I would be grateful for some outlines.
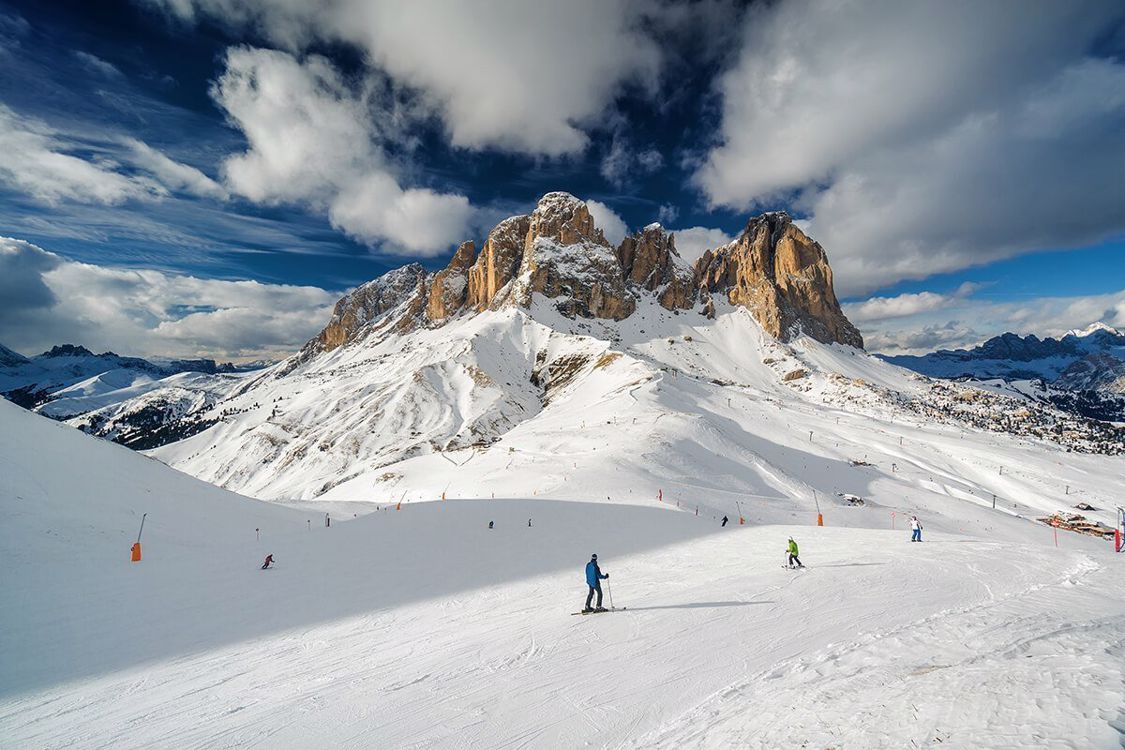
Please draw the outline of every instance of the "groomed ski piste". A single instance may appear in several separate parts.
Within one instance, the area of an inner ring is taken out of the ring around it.
[[[750,524],[721,527],[711,513],[651,499],[629,503],[509,498],[404,503],[353,516],[346,505],[290,507],[250,500],[189,477],[153,460],[0,401],[0,746],[7,748],[214,748],[403,747],[1118,748],[1125,734],[1125,562],[1101,540],[1060,532],[1057,548],[1048,527],[950,495],[949,506],[990,516],[923,515],[924,543],[912,544],[901,520],[890,529],[888,506],[830,507],[820,528],[801,502],[767,520],[756,508]],[[586,596],[583,565],[596,551],[618,612],[572,618]],[[1117,488],[1114,458],[1074,457],[1087,481]],[[786,539],[796,537],[807,571],[781,569]],[[1051,461],[1033,467],[1031,451],[1012,440],[1000,449],[1024,454],[1023,474],[1052,472]],[[128,561],[143,512],[142,562]],[[607,474],[607,495],[628,494]],[[259,570],[271,552],[277,567]],[[335,508],[326,529],[322,507]]]

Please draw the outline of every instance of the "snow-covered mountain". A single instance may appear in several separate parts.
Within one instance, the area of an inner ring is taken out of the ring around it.
[[[526,446],[506,473],[508,485],[537,486],[544,470],[580,460],[587,488],[596,486],[619,502],[584,502],[523,498],[420,503],[361,516],[336,511],[328,528],[317,510],[250,501],[0,400],[0,633],[0,745],[16,748],[411,747],[895,747],[1113,747],[1121,740],[1121,689],[1125,676],[1125,578],[1105,541],[1069,533],[1030,523],[1004,502],[995,510],[953,476],[924,476],[915,456],[934,443],[937,463],[977,456],[983,480],[991,460],[1019,458],[999,480],[1085,482],[1118,496],[1125,490],[1118,460],[1027,448],[1001,436],[993,449],[979,432],[906,435],[901,449],[887,418],[854,423],[846,410],[836,412],[872,455],[900,449],[898,470],[823,461],[833,437],[818,432],[805,446],[757,443],[759,453],[682,457],[707,463],[697,482],[716,485],[732,474],[807,462],[806,477],[819,483],[830,470],[851,487],[867,482],[864,506],[820,497],[828,526],[817,528],[810,498],[740,497],[748,524],[740,525],[732,497],[717,488],[693,493],[704,504],[698,514],[683,494],[628,505],[636,474],[588,460],[602,451],[590,411],[584,457],[556,450],[543,462],[528,454],[554,445]],[[572,618],[586,596],[582,567],[595,550],[606,573],[606,602],[624,610]],[[717,445],[747,417],[736,411],[714,423],[720,392],[697,421]],[[799,541],[804,571],[784,570],[779,563],[789,536]],[[915,511],[924,519],[924,544],[910,544],[903,523]],[[667,371],[663,376],[686,385],[681,395],[701,394],[705,383]],[[805,418],[787,405],[771,427],[786,440],[782,418]],[[128,561],[144,516],[143,561]],[[683,448],[637,443],[636,453]],[[687,418],[669,411],[660,423]]]
[[[76,426],[134,447],[150,447],[167,441],[169,437],[160,431],[161,426],[226,394],[245,374],[259,368],[218,363],[209,359],[177,359],[155,360],[121,356],[111,352],[96,354],[81,346],[65,343],[30,359],[0,346],[0,395],[20,405],[55,419],[71,420]],[[138,430],[145,434],[138,441],[132,440]],[[106,422],[112,422],[112,428],[101,428]]]
[[[583,747],[1108,747],[1121,738],[1120,695],[1125,673],[1125,583],[1107,537],[1125,488],[1123,431],[996,388],[931,379],[868,355],[836,303],[825,253],[780,214],[754,217],[741,237],[689,266],[678,257],[673,236],[653,225],[611,249],[578,199],[552,193],[532,215],[502,221],[478,253],[469,243],[438,274],[410,265],[362,286],[341,300],[324,330],[291,358],[259,372],[230,376],[200,401],[191,376],[70,420],[125,443],[162,443],[149,453],[196,477],[0,401],[0,709],[0,736],[15,747]],[[581,566],[598,551],[614,613],[572,618],[586,595]],[[797,538],[806,570],[783,570],[781,552]],[[925,524],[925,544],[910,544],[904,527],[915,513]],[[129,563],[129,549],[147,512],[142,562]],[[151,402],[178,387],[185,396],[172,413]],[[291,503],[258,503],[214,485]],[[1038,520],[1059,512],[1059,529]]]
[[[897,485],[908,465],[926,478],[925,492],[978,498],[985,490],[1043,512],[1057,511],[1053,492],[1043,497],[1044,478],[992,481],[997,466],[948,447],[949,437],[988,431],[985,444],[1005,445],[1014,464],[1027,452],[1121,453],[1125,448],[1121,429],[1068,414],[1023,396],[928,379],[869,356],[836,302],[825,252],[780,213],[755,217],[732,244],[707,252],[693,268],[677,256],[674,237],[656,225],[647,227],[614,249],[605,241],[582,202],[566,194],[548,194],[530,216],[511,217],[493,229],[478,255],[472,242],[464,244],[446,269],[432,274],[412,264],[365,284],[341,299],[325,329],[293,357],[199,401],[186,397],[163,421],[140,397],[114,407],[155,417],[148,428],[117,422],[113,413],[73,420],[79,427],[138,446],[158,445],[151,454],[201,479],[260,498],[387,501],[502,496],[606,497],[647,503],[660,492],[682,502],[753,497],[784,498],[787,503],[843,502],[842,494],[869,496],[871,475]],[[606,475],[620,477],[626,490],[606,490]]]
[[[887,361],[932,377],[981,381],[1002,381],[1009,391],[1055,405],[1062,409],[1093,418],[1125,423],[1125,333],[1102,323],[1095,323],[1084,329],[1070,331],[1059,339],[1007,333],[995,337],[972,349],[942,350],[919,356],[884,356]]]

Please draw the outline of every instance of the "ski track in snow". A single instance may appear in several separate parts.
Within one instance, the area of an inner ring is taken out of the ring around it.
[[[692,312],[674,316],[651,305],[607,333],[597,323],[508,310],[421,332],[405,353],[398,338],[341,349],[303,370],[232,398],[215,428],[154,452],[197,476],[238,489],[296,501],[286,506],[248,500],[0,402],[0,748],[161,748],[454,747],[1115,748],[1125,747],[1125,582],[1105,540],[1063,533],[1057,550],[1050,528],[1027,519],[1087,500],[1099,508],[1089,516],[1108,522],[1125,487],[1119,458],[1068,453],[1056,444],[928,422],[874,395],[876,386],[910,394],[926,387],[903,371],[846,348],[768,340],[745,311],[727,311],[711,322]],[[605,598],[629,609],[595,617],[570,617],[586,596],[581,566],[595,550],[611,575]],[[781,570],[781,552],[790,533],[799,540],[808,571]],[[142,514],[149,513],[143,563],[131,566],[126,556]],[[925,524],[925,544],[908,544],[905,520],[917,511]],[[527,379],[542,352],[544,363],[545,389]],[[780,377],[800,366],[810,374],[787,385]],[[278,555],[275,570],[257,570],[266,552]],[[580,360],[582,371],[567,382],[565,364]],[[864,497],[862,508],[847,504],[843,492]],[[820,508],[829,527],[808,527]]]
[[[3,701],[0,711],[0,744],[6,747],[515,747],[1115,747],[1121,706],[1125,609],[1112,570],[1086,555],[1029,547],[1008,558],[1000,544],[939,539],[915,547],[886,532],[802,529],[808,571],[779,570],[775,557],[788,529],[763,528],[708,537],[606,563],[618,599],[631,609],[586,619],[568,615],[582,595],[581,569],[473,591],[282,633]],[[712,696],[695,705],[690,696]]]

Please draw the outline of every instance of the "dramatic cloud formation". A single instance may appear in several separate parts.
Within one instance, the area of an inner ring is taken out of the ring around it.
[[[826,0],[794,0],[760,7],[747,15],[741,57],[718,85],[723,98],[722,139],[696,177],[713,204],[743,208],[797,192],[813,233],[829,249],[843,293],[863,292],[903,278],[919,278],[1036,249],[1082,246],[1125,231],[1125,203],[1120,198],[1125,156],[1125,67],[1113,59],[1087,56],[1097,40],[1113,33],[1125,10],[1122,5],[1104,2],[1036,3],[1031,10],[1005,3],[839,3]]]
[[[247,138],[249,149],[224,161],[223,172],[230,189],[258,203],[300,202],[326,210],[334,226],[363,242],[390,241],[392,252],[396,246],[411,254],[436,255],[464,237],[472,210],[464,196],[401,187],[391,171],[380,145],[383,134],[375,128],[379,119],[369,91],[354,89],[325,57],[312,56],[302,62],[285,52],[237,47],[227,52],[226,69],[213,88],[213,97]]]
[[[274,358],[290,354],[323,326],[338,295],[318,288],[206,279],[147,270],[118,269],[67,261],[30,243],[0,237],[0,343],[25,354],[35,354],[61,342],[79,343],[95,350],[114,350],[120,353],[145,356],[212,356],[224,359]]]
[[[21,117],[0,103],[0,181],[46,204],[55,204],[64,200],[105,204],[118,204],[130,199],[148,199],[162,194],[163,190],[156,182],[145,177],[130,176],[117,172],[118,164],[105,160],[98,162],[66,153],[77,145],[41,121]]]
[[[100,141],[92,139],[82,140],[73,135],[61,132],[36,119],[22,117],[0,103],[0,181],[42,203],[53,206],[65,201],[89,204],[118,205],[130,200],[156,200],[174,193],[185,193],[196,196],[225,199],[227,191],[199,170],[171,159],[165,154],[134,138]],[[76,155],[76,151],[92,153],[92,156]]]
[[[643,4],[626,0],[579,0],[563,3],[530,3],[519,0],[467,3],[450,0],[404,3],[393,0],[339,0],[329,3],[310,3],[303,0],[147,0],[178,18],[193,22],[202,15],[236,28],[253,28],[280,47],[299,53],[316,41],[342,41],[360,46],[368,60],[399,83],[419,91],[429,106],[439,114],[454,146],[476,149],[491,147],[511,151],[555,156],[583,150],[589,139],[580,126],[598,121],[621,88],[630,83],[654,87],[661,57],[653,40],[640,31]]]

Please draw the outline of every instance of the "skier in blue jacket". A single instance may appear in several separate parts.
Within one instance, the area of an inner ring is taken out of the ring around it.
[[[590,561],[586,564],[586,579],[589,589],[589,591],[583,612],[601,611],[605,611],[602,605],[602,590],[600,584],[601,579],[608,579],[610,575],[601,573],[597,560],[597,555],[593,554]],[[596,608],[591,608],[591,602],[596,591],[597,599]]]

